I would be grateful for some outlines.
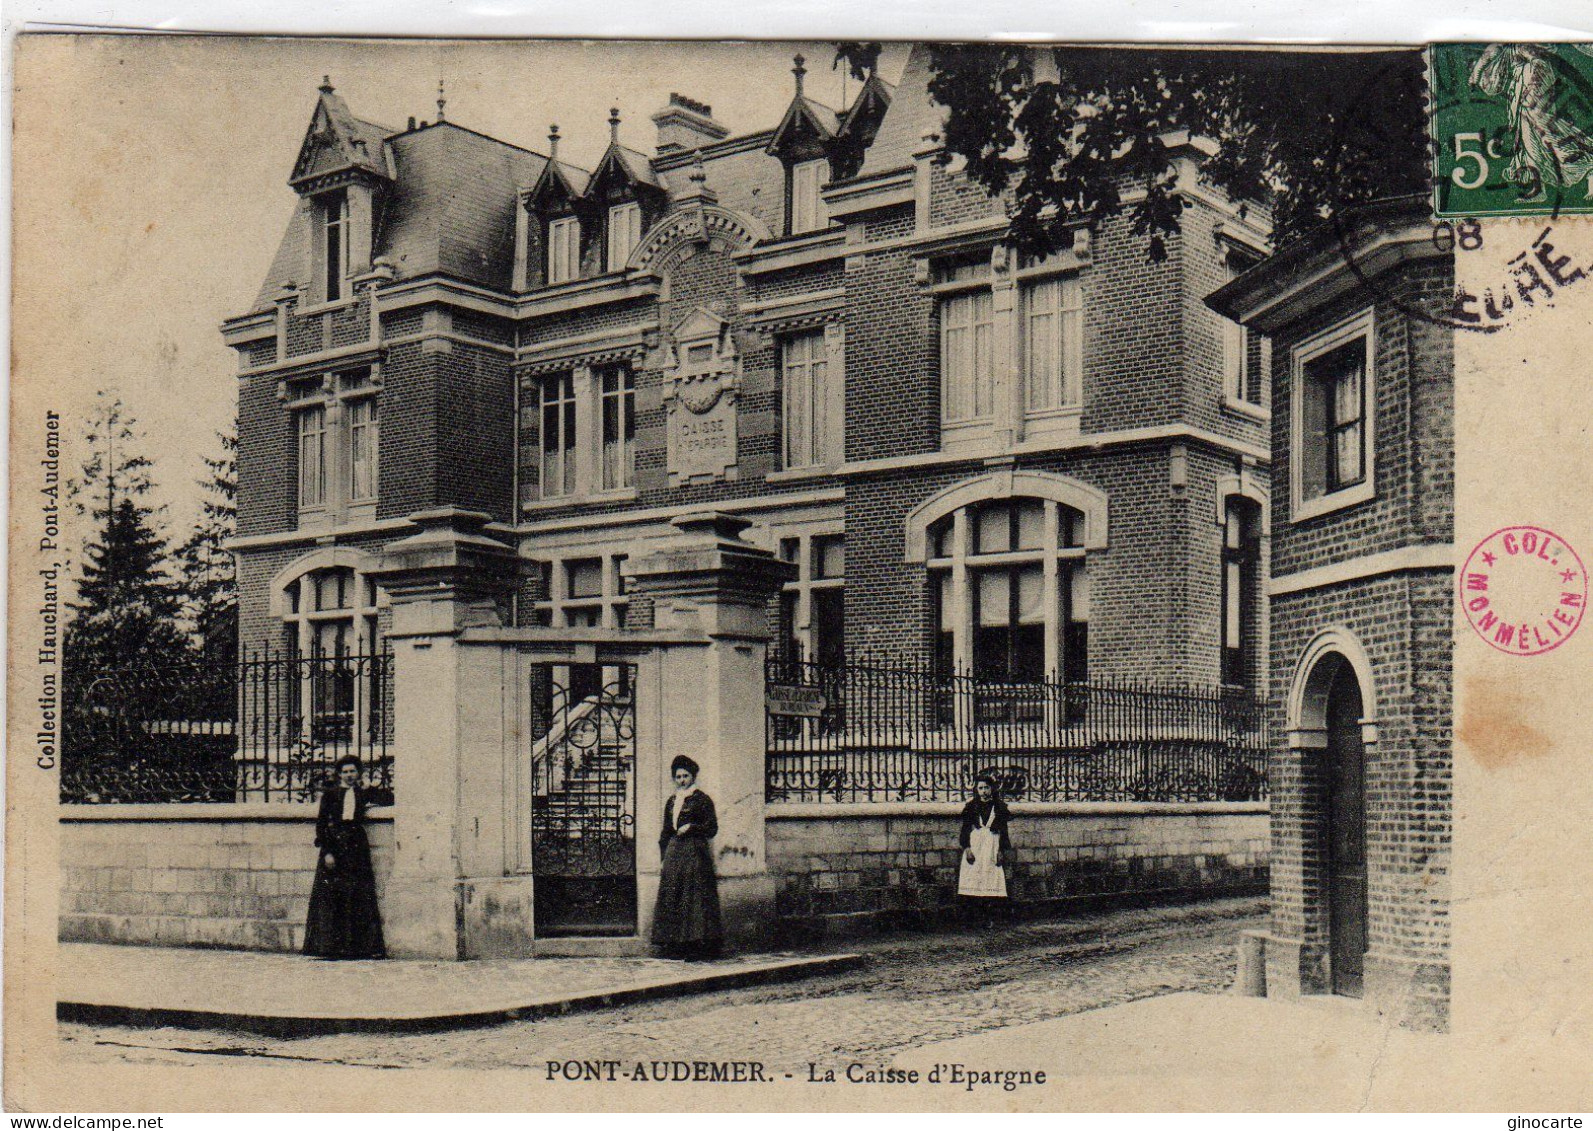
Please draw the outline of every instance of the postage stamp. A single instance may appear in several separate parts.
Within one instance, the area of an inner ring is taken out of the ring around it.
[[[1525,44],[1442,43],[1430,48],[1435,213],[1439,218],[1582,213],[1593,212],[1593,43]]]

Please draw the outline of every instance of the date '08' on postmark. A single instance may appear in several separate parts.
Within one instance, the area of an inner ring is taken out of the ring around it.
[[[1552,650],[1569,639],[1581,623],[1588,596],[1588,582],[1581,558],[1562,538],[1547,529],[1531,526],[1512,526],[1499,529],[1481,541],[1470,554],[1460,575],[1460,600],[1466,616],[1475,631],[1494,648],[1513,655],[1534,655]]]

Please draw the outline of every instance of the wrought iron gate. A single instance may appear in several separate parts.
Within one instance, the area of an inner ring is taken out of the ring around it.
[[[534,878],[535,928],[538,936],[630,935],[636,931],[636,830],[634,666],[630,665],[536,664],[531,671],[532,734],[532,867]]]

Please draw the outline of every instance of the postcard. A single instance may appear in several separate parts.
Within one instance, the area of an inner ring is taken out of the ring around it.
[[[1593,560],[1593,45],[1573,43],[1351,45],[402,40],[28,33],[16,45],[5,948],[6,1102],[12,1111],[1505,1111],[1587,1110],[1593,1037],[1593,825],[1587,563]]]

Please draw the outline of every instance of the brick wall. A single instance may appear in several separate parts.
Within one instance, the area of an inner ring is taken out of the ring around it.
[[[160,806],[77,807],[66,810],[60,824],[60,940],[296,952],[300,951],[316,860],[314,844],[315,806],[264,805]],[[379,900],[391,869],[392,824],[389,816],[378,814],[368,822]]]
[[[264,375],[239,381],[239,445],[237,455],[238,497],[237,533],[241,536],[272,534],[294,529],[297,522],[297,443],[292,416],[277,398],[277,380]]]
[[[864,253],[846,272],[848,327],[846,378],[846,456],[853,461],[937,451],[940,443],[939,333],[934,300],[914,279],[914,260],[900,248]],[[869,238],[889,238],[901,228],[911,231],[910,211],[893,225],[870,226]]]
[[[1089,657],[1091,676],[1142,678],[1151,670],[1166,678],[1212,685],[1220,680],[1221,529],[1217,524],[1217,479],[1237,472],[1232,459],[1197,447],[1185,454],[1187,485],[1180,493],[1171,484],[1171,453],[1166,445],[1146,444],[1103,452],[1022,457],[1017,466],[1063,474],[1104,491],[1109,497],[1109,546],[1088,555],[1091,598]],[[925,567],[905,561],[905,517],[915,507],[954,483],[986,473],[983,464],[972,462],[852,478],[847,485],[846,524],[853,534],[847,545],[846,623],[849,644],[880,658],[898,654],[920,660],[928,656],[932,626]]]
[[[1206,898],[1265,890],[1267,871],[1265,805],[1014,805],[1010,832],[1015,858],[1009,874],[1009,890],[1015,909],[1053,911],[1091,902]],[[769,869],[777,884],[777,911],[789,927],[824,930],[864,923],[886,925],[943,919],[955,914],[959,851],[958,839],[960,804],[769,807],[767,831]]]
[[[1361,688],[1364,715],[1377,723],[1377,743],[1367,748],[1365,785],[1369,968],[1381,958],[1425,970],[1415,1012],[1428,1012],[1447,994],[1449,875],[1452,828],[1452,572],[1437,570],[1388,575],[1272,599],[1272,696],[1275,735],[1286,735],[1283,711],[1299,660],[1310,640],[1328,628],[1348,629],[1364,648],[1373,671],[1373,686]],[[1322,836],[1327,821],[1323,751],[1292,749],[1281,741],[1271,757],[1273,934],[1302,943],[1311,962],[1320,962],[1328,944],[1327,877]]]
[[[1273,475],[1280,488],[1273,495],[1273,572],[1275,576],[1411,544],[1449,540],[1453,535],[1453,331],[1405,312],[1410,309],[1444,310],[1453,290],[1453,267],[1447,260],[1426,260],[1380,279],[1375,300],[1359,289],[1276,336],[1274,354]],[[1297,343],[1368,308],[1374,309],[1376,403],[1374,457],[1375,498],[1298,524],[1290,522],[1292,379],[1291,351]]]
[[[1274,382],[1274,444],[1278,482],[1273,509],[1273,572],[1276,577],[1409,545],[1449,542],[1453,536],[1453,333],[1406,311],[1444,309],[1451,293],[1452,267],[1446,260],[1430,260],[1404,266],[1378,280],[1374,299],[1352,295],[1316,312],[1278,336]],[[1367,995],[1402,1022],[1441,1028],[1447,1021],[1450,845],[1452,833],[1452,569],[1442,568],[1389,573],[1274,596],[1271,601],[1271,687],[1276,735],[1286,735],[1285,710],[1305,649],[1329,628],[1354,636],[1370,665],[1370,686],[1361,687],[1364,717],[1376,724],[1376,743],[1367,745],[1365,796],[1368,886]],[[1375,496],[1366,502],[1294,524],[1289,522],[1289,414],[1293,410],[1289,351],[1296,342],[1369,306],[1375,311]],[[1294,986],[1319,992],[1325,990],[1329,883],[1322,840],[1327,821],[1324,752],[1279,744],[1272,757],[1273,934],[1300,948],[1299,968],[1287,973]]]

